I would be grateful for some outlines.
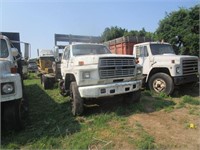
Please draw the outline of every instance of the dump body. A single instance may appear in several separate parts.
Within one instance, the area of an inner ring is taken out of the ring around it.
[[[152,41],[149,39],[144,37],[132,36],[128,36],[124,37],[116,38],[116,39],[105,42],[103,43],[109,48],[113,54],[119,54],[132,55],[133,53],[133,47],[135,44],[147,41]]]

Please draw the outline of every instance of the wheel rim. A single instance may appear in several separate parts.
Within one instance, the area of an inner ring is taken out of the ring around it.
[[[154,80],[153,83],[153,88],[156,92],[160,93],[158,92],[162,92],[165,91],[166,87],[166,82],[162,79],[159,78],[159,79]]]

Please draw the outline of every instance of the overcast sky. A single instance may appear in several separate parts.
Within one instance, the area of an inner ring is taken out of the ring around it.
[[[199,0],[54,0],[0,0],[0,31],[9,32],[19,32],[22,41],[29,42],[31,45],[31,57],[37,57],[37,49],[42,48],[53,49],[54,45],[54,33],[65,34],[85,35],[94,36],[100,36],[106,27],[117,26],[129,30],[140,30],[144,27],[147,32],[154,32],[158,27],[159,21],[165,17],[166,13],[169,13],[173,11],[179,10],[180,7],[189,8],[199,3]]]

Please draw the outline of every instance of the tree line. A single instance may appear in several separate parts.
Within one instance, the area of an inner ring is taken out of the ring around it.
[[[177,54],[190,55],[194,55],[199,56],[199,41],[200,43],[199,34],[199,7],[200,5],[195,5],[195,6],[188,9],[184,8],[179,8],[179,10],[178,11],[174,11],[170,13],[166,13],[165,18],[159,21],[159,25],[155,32],[147,32],[144,27],[142,29],[138,31],[136,30],[132,30],[128,31],[128,30],[117,26],[113,26],[105,28],[104,31],[101,36],[103,42],[111,40],[119,37],[126,36],[135,36],[144,37],[152,40],[153,41],[159,41],[163,40],[166,42],[170,43],[174,47],[175,51]]]

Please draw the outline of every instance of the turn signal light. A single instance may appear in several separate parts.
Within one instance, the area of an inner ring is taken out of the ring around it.
[[[17,67],[12,67],[11,69],[11,73],[17,73]]]
[[[137,57],[135,61],[136,63],[137,65],[139,63],[139,59]]]
[[[79,61],[79,66],[80,66],[84,65],[84,61]]]

